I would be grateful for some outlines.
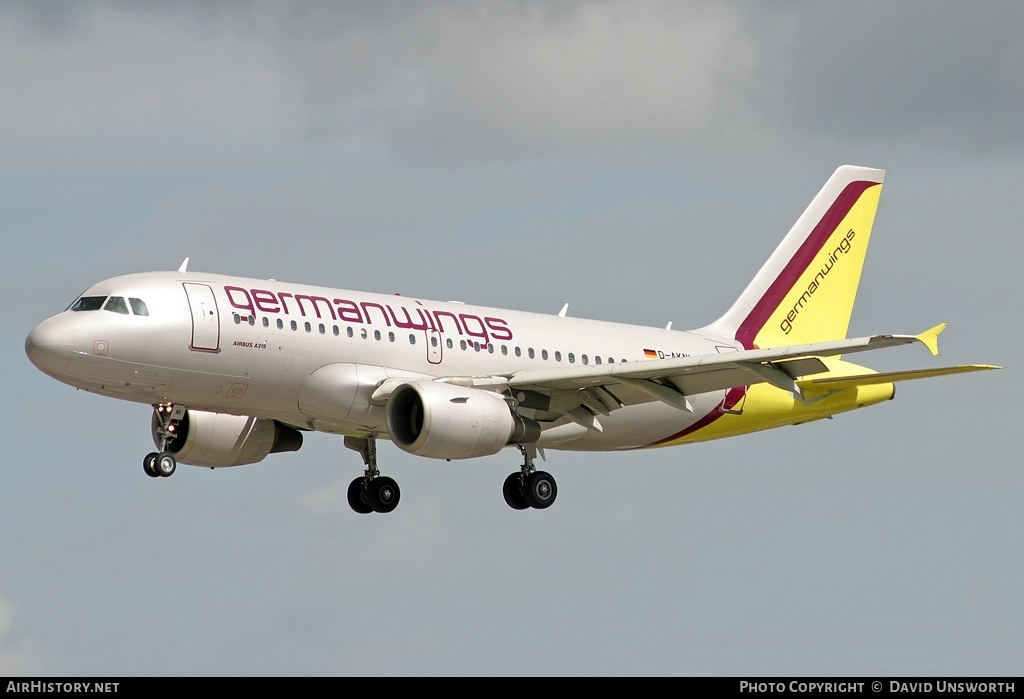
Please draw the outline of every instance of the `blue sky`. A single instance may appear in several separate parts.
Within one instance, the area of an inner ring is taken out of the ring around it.
[[[7,398],[0,408],[0,675],[688,675],[1020,675],[1024,653],[1024,493],[1018,445],[1022,241],[1016,208],[1024,183],[1022,10],[1014,3],[898,5],[878,1],[821,8],[800,3],[602,2],[366,2],[9,2],[0,7],[0,178],[7,309],[0,340]],[[98,279],[139,270],[190,268],[555,313],[568,300],[571,315],[678,328],[703,326],[726,309],[835,167],[843,163],[880,167],[888,173],[850,334],[911,333],[948,321],[938,361],[919,348],[895,349],[867,361],[878,369],[980,362],[1006,365],[1005,370],[901,385],[897,400],[829,421],[688,447],[602,455],[548,452],[560,497],[549,511],[512,512],[500,498],[501,481],[520,463],[517,452],[452,464],[419,459],[384,443],[380,463],[402,485],[402,505],[389,516],[356,517],[345,503],[345,487],[363,467],[336,437],[310,434],[302,451],[234,470],[183,469],[157,482],[142,474],[141,457],[151,449],[148,408],[78,392],[35,371],[22,350],[27,331]]]

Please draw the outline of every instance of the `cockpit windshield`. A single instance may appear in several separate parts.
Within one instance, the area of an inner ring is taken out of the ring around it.
[[[140,316],[149,316],[148,308],[145,302],[138,298],[131,297],[128,299],[134,314]]]
[[[71,305],[69,310],[77,312],[103,310],[124,315],[134,314],[136,316],[149,316],[148,306],[141,298],[129,297],[126,302],[125,297],[117,296],[82,296]]]
[[[75,311],[92,311],[99,310],[103,305],[107,297],[99,296],[83,296],[76,301],[71,307],[70,310]]]
[[[104,310],[125,315],[129,314],[127,305],[123,297],[115,296],[111,296],[104,306]]]

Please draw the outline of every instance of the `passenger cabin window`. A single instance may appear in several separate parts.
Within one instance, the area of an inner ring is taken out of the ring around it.
[[[77,312],[80,311],[94,311],[102,308],[106,297],[104,296],[97,296],[93,297],[81,297],[71,306],[70,310]]]
[[[123,297],[114,296],[109,298],[106,304],[104,305],[103,310],[126,315],[129,313],[127,305]]]

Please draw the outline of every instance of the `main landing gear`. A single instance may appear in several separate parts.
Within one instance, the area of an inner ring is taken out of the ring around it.
[[[176,460],[173,454],[168,451],[168,446],[175,439],[178,419],[173,418],[174,406],[169,404],[153,406],[159,425],[155,430],[159,437],[160,452],[151,452],[143,460],[144,473],[151,477],[170,477],[176,470]]]
[[[537,451],[536,446],[531,444],[517,446],[524,457],[524,462],[520,471],[511,473],[505,480],[503,486],[503,494],[506,502],[512,509],[521,510],[529,508],[544,509],[550,506],[555,501],[557,494],[557,485],[554,478],[547,472],[535,470],[533,462]]]
[[[392,512],[398,505],[400,498],[400,490],[395,480],[386,476],[381,476],[377,467],[376,450],[376,435],[369,435],[365,438],[345,437],[344,442],[346,447],[360,453],[366,466],[364,475],[353,480],[348,488],[347,496],[350,507],[359,514],[367,514],[372,512],[387,513]]]
[[[395,480],[389,477],[380,475],[377,465],[375,434],[364,437],[345,437],[345,446],[360,453],[366,466],[365,473],[351,482],[347,491],[348,502],[353,511],[360,514],[392,512],[398,505],[400,498],[400,490]],[[553,504],[557,495],[557,485],[554,478],[547,472],[535,470],[534,462],[537,452],[535,444],[517,445],[524,458],[524,463],[520,470],[509,475],[504,481],[503,492],[506,503],[515,510],[531,509],[545,509]]]

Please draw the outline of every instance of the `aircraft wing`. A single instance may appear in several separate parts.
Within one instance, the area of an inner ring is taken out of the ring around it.
[[[658,400],[684,411],[693,411],[687,396],[765,382],[792,393],[801,401],[810,402],[832,391],[856,386],[995,368],[986,364],[828,378],[803,378],[829,372],[822,358],[921,342],[934,355],[938,353],[937,337],[946,326],[941,324],[918,335],[882,335],[834,341],[677,358],[645,360],[625,363],[546,369],[530,369],[504,376],[472,378],[472,385],[493,388],[504,386],[515,390],[529,391],[550,397],[543,410],[562,414],[592,429],[601,429],[594,419],[597,414],[606,415],[621,406]]]

